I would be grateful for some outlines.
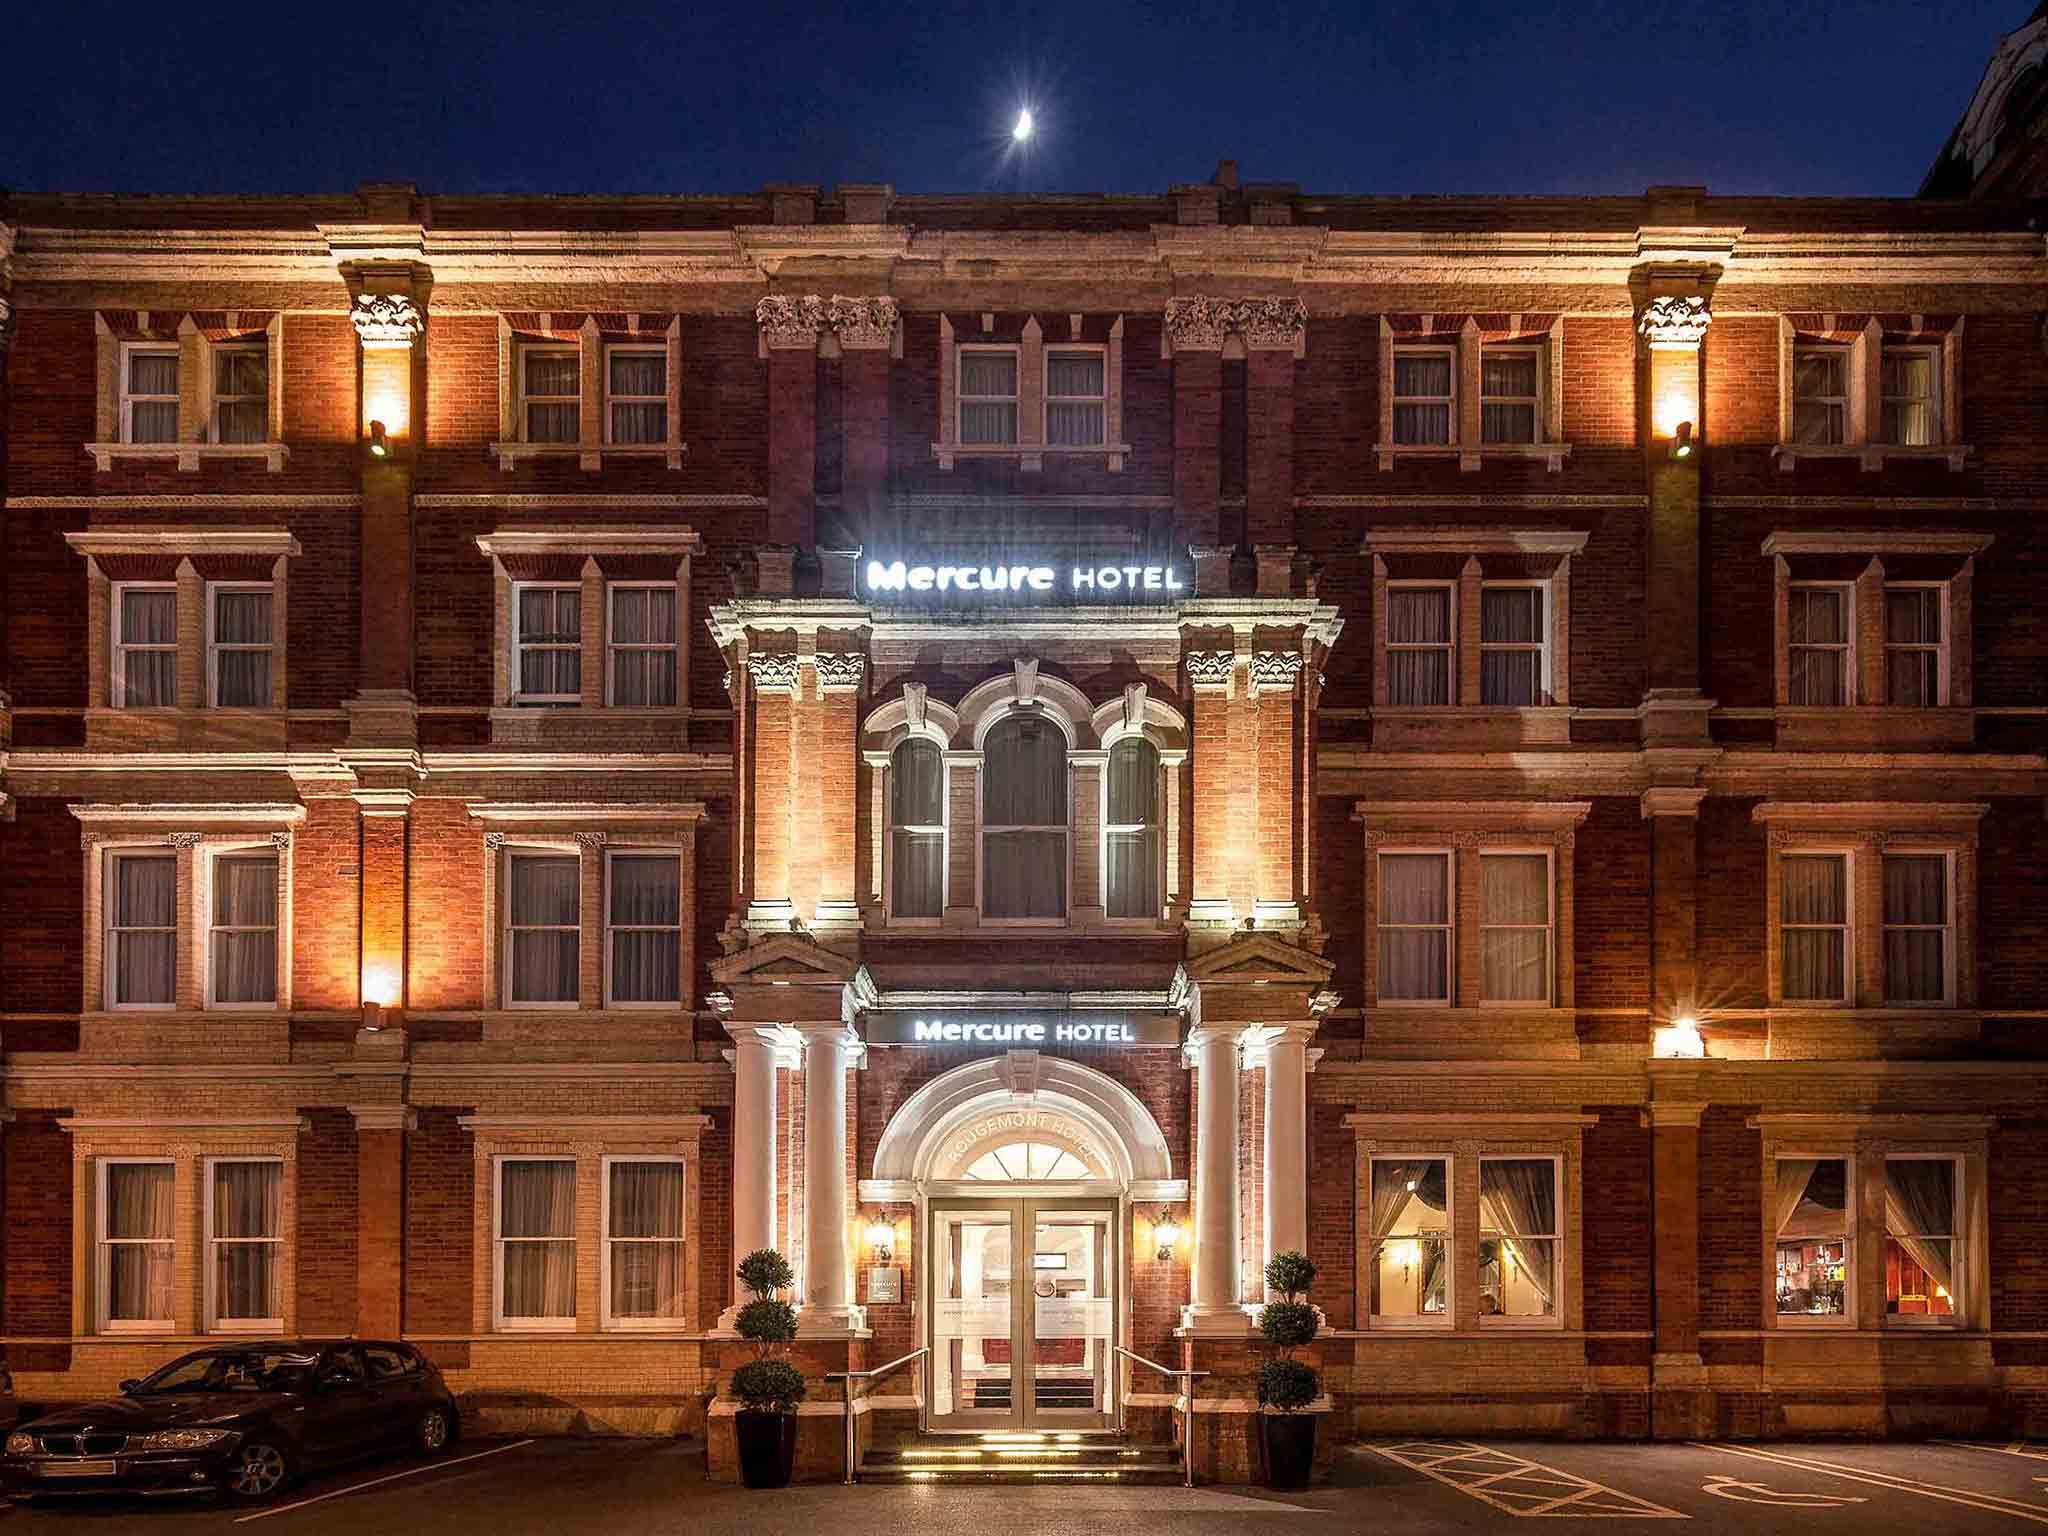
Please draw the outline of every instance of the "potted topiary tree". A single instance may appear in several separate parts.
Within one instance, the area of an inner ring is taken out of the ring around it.
[[[735,1435],[744,1484],[752,1489],[788,1486],[794,1463],[798,1406],[808,1390],[802,1373],[779,1353],[798,1335],[794,1308],[775,1294],[794,1283],[795,1273],[786,1258],[774,1249],[762,1249],[748,1254],[738,1266],[737,1277],[754,1298],[739,1310],[734,1325],[739,1336],[755,1345],[755,1357],[734,1371],[730,1390],[743,1406],[735,1415]]]
[[[1275,1255],[1263,1272],[1268,1290],[1282,1299],[1268,1301],[1260,1312],[1260,1330],[1273,1353],[1259,1368],[1257,1383],[1268,1486],[1278,1489],[1306,1488],[1313,1470],[1318,1416],[1305,1410],[1322,1394],[1316,1370],[1295,1354],[1316,1338],[1320,1317],[1305,1298],[1317,1271],[1304,1252],[1289,1251]]]

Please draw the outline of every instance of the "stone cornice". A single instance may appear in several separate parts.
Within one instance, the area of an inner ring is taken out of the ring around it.
[[[287,528],[219,528],[181,527],[177,528],[104,528],[66,533],[63,538],[76,554],[90,558],[103,556],[206,555],[300,556],[302,547]]]
[[[1858,830],[1924,827],[1932,824],[1963,822],[1973,826],[1991,810],[1986,802],[1845,801],[1802,801],[1768,800],[1754,806],[1751,819],[1758,823],[1799,828],[1824,828],[1838,830]]]
[[[481,553],[494,557],[522,555],[695,554],[704,546],[696,531],[679,525],[631,527],[561,526],[544,529],[496,530],[475,539]]]
[[[579,827],[630,827],[692,823],[703,819],[706,808],[700,801],[639,803],[479,802],[468,805],[469,816],[488,825],[557,825]]]
[[[1377,830],[1518,829],[1565,830],[1580,826],[1593,809],[1590,801],[1522,802],[1506,800],[1446,800],[1434,801],[1359,801],[1351,818]]]
[[[1774,531],[1762,542],[1761,553],[1766,557],[1801,554],[1851,555],[1890,554],[1915,555],[1979,555],[1993,545],[1995,534],[1919,529],[1866,528],[1833,530],[1799,529]]]
[[[1375,528],[1368,531],[1361,547],[1364,553],[1406,552],[1537,553],[1576,554],[1582,552],[1590,536],[1584,531],[1557,529],[1524,529],[1482,526],[1428,526]]]

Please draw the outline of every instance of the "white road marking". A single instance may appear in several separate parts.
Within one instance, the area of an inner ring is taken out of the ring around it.
[[[1937,1439],[1935,1443],[1996,1454],[2003,1454],[2037,1460],[2048,1461],[2048,1450],[2031,1449],[2026,1442],[2017,1442],[2007,1445],[1993,1445],[1976,1442],[1948,1439]]]
[[[1568,1518],[1692,1518],[1686,1514],[1556,1468],[1546,1466],[1502,1450],[1468,1442],[1442,1441],[1413,1441],[1370,1447],[1376,1453],[1513,1516]]]
[[[1775,1465],[1855,1481],[1896,1491],[1902,1491],[2021,1518],[2042,1525],[2048,1525],[2048,1506],[2029,1503],[1971,1489],[1932,1484],[1855,1466],[1752,1447],[1740,1447],[1723,1443],[1689,1442],[1696,1447],[1766,1462]]]
[[[1833,1508],[1868,1502],[1863,1496],[1836,1496],[1774,1489],[1764,1484],[1740,1481],[1730,1477],[1716,1476],[1702,1485],[1702,1492],[1741,1502],[1810,1508]]]
[[[416,1475],[488,1457],[536,1443],[534,1439],[529,1438],[458,1457],[437,1461],[342,1488],[332,1490],[288,1504],[271,1507],[238,1517],[234,1523],[246,1523],[293,1511],[300,1508]]]

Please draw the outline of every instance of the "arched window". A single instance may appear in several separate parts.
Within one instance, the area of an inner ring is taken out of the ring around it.
[[[1159,764],[1157,751],[1147,739],[1134,736],[1116,741],[1108,753],[1105,804],[1106,870],[1105,910],[1110,918],[1155,918],[1159,916]]]
[[[984,739],[983,858],[983,916],[993,919],[1061,919],[1066,913],[1068,810],[1066,744],[1058,726],[1043,718],[1020,714],[999,722]]]
[[[945,850],[943,754],[931,740],[913,737],[901,742],[892,755],[890,809],[891,845],[891,916],[898,918],[937,918],[943,915]]]

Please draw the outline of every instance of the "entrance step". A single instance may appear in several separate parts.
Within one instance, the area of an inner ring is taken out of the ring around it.
[[[987,1435],[927,1436],[889,1449],[868,1451],[861,1464],[860,1481],[876,1483],[1015,1484],[1048,1483],[1108,1483],[1132,1485],[1177,1485],[1183,1481],[1182,1465],[1173,1446],[1134,1444],[1118,1436],[1095,1436],[1066,1432],[1014,1432]]]

